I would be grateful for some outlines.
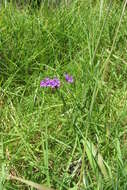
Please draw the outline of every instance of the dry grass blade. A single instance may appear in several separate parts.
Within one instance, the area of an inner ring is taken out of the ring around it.
[[[107,173],[106,167],[105,167],[103,158],[101,154],[99,153],[97,149],[93,143],[88,141],[89,140],[85,140],[85,147],[86,153],[88,157],[90,164],[93,169],[97,168],[96,166],[97,164],[99,168],[104,177],[107,178],[108,174]]]
[[[38,184],[28,180],[22,179],[22,178],[10,175],[10,176],[7,177],[8,180],[16,180],[21,182],[27,185],[37,189],[38,190],[54,190],[51,188],[49,188],[43,185]]]

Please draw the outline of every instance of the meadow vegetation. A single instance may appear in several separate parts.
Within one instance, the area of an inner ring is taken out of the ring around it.
[[[127,1],[74,0],[72,3],[55,6],[43,6],[38,9],[30,9],[30,6],[18,7],[10,3],[1,9],[0,14],[0,164],[0,189],[12,190],[16,190],[34,189],[32,182],[59,190],[81,190],[85,189],[90,190],[127,190],[127,10],[126,5]],[[53,90],[46,88],[40,88],[40,81],[46,77],[57,77],[61,82],[60,88]],[[67,73],[74,77],[74,83],[66,83],[64,76]],[[21,179],[30,180],[23,184]],[[14,177],[20,178],[20,180],[12,179]]]

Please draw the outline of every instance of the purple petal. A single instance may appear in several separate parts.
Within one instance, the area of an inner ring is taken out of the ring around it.
[[[60,87],[60,80],[56,78],[52,79],[48,78],[45,78],[42,82],[41,80],[40,86],[43,87],[47,87],[56,88]]]
[[[46,87],[46,85],[45,81],[41,81],[40,83],[40,87]]]
[[[74,81],[73,77],[67,74],[65,74],[65,80],[69,83],[73,83]]]
[[[56,78],[52,79],[51,84],[52,89],[53,88],[57,88],[60,87],[60,83],[59,79]]]

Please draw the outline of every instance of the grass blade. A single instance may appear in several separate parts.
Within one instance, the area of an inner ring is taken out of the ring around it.
[[[103,159],[102,155],[99,153],[97,149],[93,143],[87,140],[85,140],[84,144],[86,152],[87,155],[91,166],[94,171],[96,172],[96,168],[99,167],[100,170],[104,177],[105,178],[109,177],[108,176],[108,175]]]
[[[43,185],[38,184],[28,180],[26,180],[22,178],[14,176],[8,176],[7,179],[10,180],[16,180],[25,184],[32,187],[37,189],[38,190],[54,190],[51,188],[49,188]]]

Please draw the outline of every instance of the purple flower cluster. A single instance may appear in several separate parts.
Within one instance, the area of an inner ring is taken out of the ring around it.
[[[57,78],[49,79],[51,78],[46,78],[40,82],[40,87],[51,87],[53,89],[59,88],[60,86],[60,80]],[[66,82],[71,83],[75,82],[74,81],[73,77],[67,74],[65,74],[65,78]]]
[[[41,81],[40,86],[41,87],[45,87],[58,88],[60,87],[60,80],[56,78],[52,79],[48,78],[45,78],[45,79]]]

